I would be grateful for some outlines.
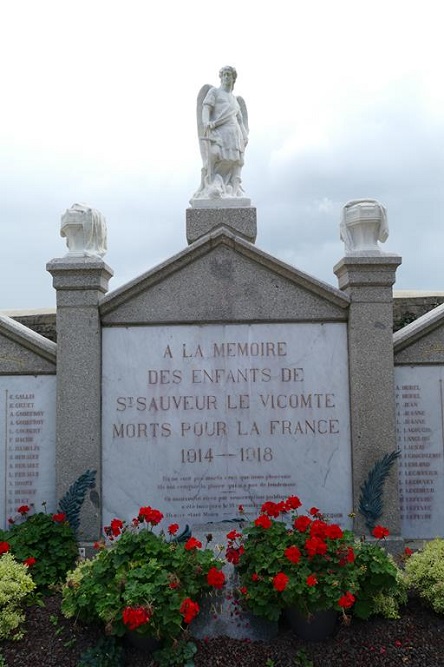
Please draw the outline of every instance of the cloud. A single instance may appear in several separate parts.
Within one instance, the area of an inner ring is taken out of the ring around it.
[[[23,21],[23,5],[10,3],[2,16],[7,27],[0,48],[5,63],[0,129],[0,217],[2,225],[0,253],[3,287],[0,308],[53,306],[56,298],[44,266],[49,259],[66,254],[65,242],[59,237],[60,214],[75,201],[84,201],[102,211],[108,222],[109,250],[106,260],[116,272],[110,287],[119,286],[185,247],[185,209],[199,182],[201,165],[196,133],[196,96],[203,83],[217,83],[218,69],[227,62],[236,66],[239,74],[235,93],[244,96],[249,109],[250,137],[243,176],[245,188],[258,210],[258,246],[320,279],[337,284],[331,268],[344,255],[338,229],[342,206],[350,199],[373,196],[387,206],[391,235],[383,250],[401,253],[405,260],[399,271],[399,288],[442,288],[444,144],[444,93],[441,85],[440,22],[427,2],[420,13],[397,0],[390,3],[375,0],[370,11],[352,0],[301,4],[290,0],[278,0],[272,8],[227,0],[222,11],[202,0],[155,5],[137,0],[124,7],[115,0],[77,3],[71,7],[51,0],[36,4],[25,0],[27,21]]]

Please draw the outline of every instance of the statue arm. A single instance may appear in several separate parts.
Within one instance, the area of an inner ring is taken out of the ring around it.
[[[239,110],[237,116],[238,121],[243,137],[246,146],[248,142],[249,127],[248,126],[248,116],[247,107],[244,99],[240,96],[238,96],[237,101],[239,105]]]
[[[211,114],[212,106],[207,102],[202,105],[202,121],[204,129],[215,129],[212,127],[211,118]]]

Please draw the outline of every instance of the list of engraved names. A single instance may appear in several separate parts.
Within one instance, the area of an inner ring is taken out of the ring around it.
[[[125,510],[133,512],[138,503],[156,503],[168,517],[198,522],[231,518],[237,514],[238,506],[254,510],[265,500],[281,498],[295,492],[319,503],[341,519],[348,514],[349,504],[333,499],[334,478],[339,475],[347,488],[350,466],[347,378],[346,336],[342,325],[210,325],[198,327],[144,327],[104,330],[104,503],[110,514]]]
[[[442,533],[441,509],[444,501],[444,470],[443,459],[444,437],[444,370],[440,367],[406,367],[402,366],[395,369],[396,391],[396,411],[398,446],[401,453],[399,463],[399,481],[402,533],[404,537],[421,538],[432,538]]]
[[[55,380],[51,377],[38,378],[26,376],[20,377],[0,377],[3,416],[1,434],[2,459],[4,463],[4,475],[1,481],[2,489],[2,522],[5,526],[9,518],[15,516],[20,505],[34,505],[37,512],[41,509],[40,505],[44,501],[50,508],[54,500],[55,472],[54,468],[55,454],[55,407],[54,400]]]

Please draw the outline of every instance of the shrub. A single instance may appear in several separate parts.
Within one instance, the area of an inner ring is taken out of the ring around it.
[[[279,502],[266,501],[258,518],[241,526],[241,532],[234,530],[227,534],[228,544],[225,558],[236,566],[240,581],[240,593],[243,606],[256,614],[272,620],[278,619],[282,609],[294,608],[307,617],[318,611],[336,609],[346,615],[347,609],[363,619],[377,613],[395,618],[400,604],[407,599],[402,573],[380,543],[390,532],[380,525],[374,527],[372,533],[379,542],[367,541],[357,542],[352,533],[329,521],[315,506],[302,515],[298,513],[302,501],[295,495]]]
[[[356,547],[356,564],[358,568],[358,585],[359,591],[353,610],[354,615],[366,619],[372,615],[379,614],[388,618],[399,618],[399,606],[407,602],[407,588],[403,574],[393,559],[378,543],[363,541]]]
[[[42,512],[31,514],[29,506],[23,506],[19,509],[22,519],[13,523],[8,531],[0,531],[0,540],[9,543],[11,551],[19,562],[27,562],[32,569],[32,577],[39,590],[44,591],[55,584],[64,580],[68,571],[74,567],[78,555],[77,544],[74,534],[63,513],[53,515]]]
[[[17,562],[11,553],[5,551],[0,557],[0,639],[19,639],[23,636],[23,632],[17,630],[24,619],[24,615],[20,608],[21,604],[29,593],[34,590],[35,585],[28,571],[28,567]]]
[[[94,559],[82,562],[67,578],[63,591],[62,611],[68,617],[75,617],[89,623],[102,623],[108,635],[122,636],[129,631],[135,631],[137,635],[153,637],[171,644],[181,636],[185,628],[199,611],[199,600],[204,592],[222,588],[224,581],[221,564],[209,549],[201,549],[202,544],[192,536],[184,544],[174,538],[179,527],[176,523],[169,526],[166,532],[155,533],[152,528],[158,525],[164,516],[160,512],[149,507],[141,507],[137,517],[128,525],[119,519],[114,519],[104,531],[108,538],[108,546],[98,545],[100,550]]]
[[[421,598],[428,605],[436,612],[441,614],[444,613],[444,540],[441,538],[437,538],[426,544],[422,551],[419,551],[410,556],[406,562],[405,568],[407,584],[417,592]]]
[[[282,610],[293,607],[307,617],[318,611],[334,609],[344,611],[353,606],[358,588],[357,581],[359,572],[355,562],[355,540],[352,533],[327,520],[315,506],[304,514],[297,513],[302,504],[298,497],[292,496],[280,502],[267,501],[261,508],[261,514],[253,521],[242,525],[242,533],[234,530],[227,533],[228,545],[226,555],[228,561],[235,565],[239,574],[241,599],[244,606],[251,611],[272,621],[278,620]]]

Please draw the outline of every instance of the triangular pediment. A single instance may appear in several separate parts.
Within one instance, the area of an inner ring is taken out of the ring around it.
[[[178,254],[103,298],[100,307],[102,323],[108,325],[167,323],[198,323],[223,321],[248,322],[263,320],[279,322],[313,321],[346,321],[349,298],[340,291],[280,261],[224,228],[218,230],[203,237]]]
[[[56,373],[56,357],[57,345],[39,334],[9,317],[0,315],[0,373],[4,375],[46,374]]]
[[[395,364],[440,364],[444,363],[444,303],[403,328],[394,334],[394,342]]]

